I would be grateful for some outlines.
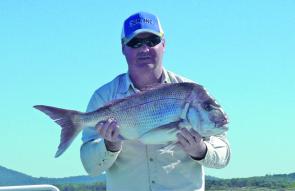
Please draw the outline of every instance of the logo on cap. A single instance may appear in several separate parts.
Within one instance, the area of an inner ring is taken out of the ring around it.
[[[135,25],[140,24],[153,24],[153,20],[148,18],[137,18],[133,20],[132,19],[129,23],[129,26],[132,27]]]

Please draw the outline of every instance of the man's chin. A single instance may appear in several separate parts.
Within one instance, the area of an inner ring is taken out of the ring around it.
[[[155,68],[156,66],[156,64],[155,63],[147,62],[139,62],[138,61],[137,66],[142,67]]]

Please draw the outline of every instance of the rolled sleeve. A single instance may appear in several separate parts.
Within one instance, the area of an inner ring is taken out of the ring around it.
[[[204,141],[207,147],[207,152],[205,158],[199,161],[197,161],[201,164],[206,167],[213,168],[221,168],[225,167],[228,163],[230,159],[230,148],[225,134],[221,134],[223,135],[213,136],[212,135],[209,139]]]
[[[110,168],[117,158],[121,150],[121,148],[119,151],[115,152],[111,152],[106,149],[103,139],[97,139],[84,143],[81,147],[80,154],[81,160],[85,169],[88,174],[94,176],[98,175]]]

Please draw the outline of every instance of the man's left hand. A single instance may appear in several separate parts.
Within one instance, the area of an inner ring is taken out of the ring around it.
[[[207,147],[203,140],[203,139],[200,134],[191,128],[190,130],[189,130],[185,128],[181,128],[179,133],[177,133],[177,135],[178,141],[185,152],[190,155],[193,159],[200,160],[204,159],[206,155],[207,151]]]

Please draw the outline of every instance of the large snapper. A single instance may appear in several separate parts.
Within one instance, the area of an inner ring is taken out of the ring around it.
[[[202,86],[192,83],[185,83],[166,84],[160,85],[135,94],[122,99],[115,100],[92,112],[84,113],[72,110],[67,110],[49,106],[39,105],[33,106],[46,114],[62,127],[60,143],[55,157],[60,156],[69,146],[81,130],[86,127],[94,127],[100,121],[112,118],[116,120],[119,127],[120,137],[124,140],[137,140],[145,144],[163,144],[176,142],[177,138],[176,135],[181,125],[186,128],[192,128],[198,132],[201,136],[206,137],[221,134],[227,130],[226,124],[228,123],[227,117],[221,108]]]

